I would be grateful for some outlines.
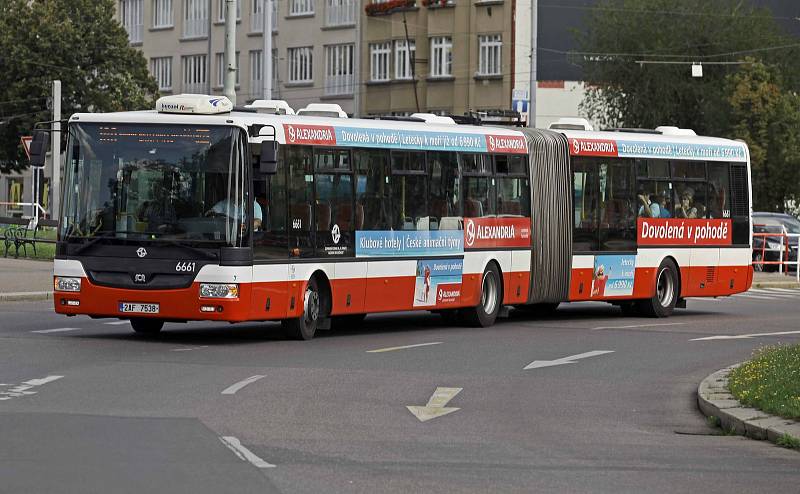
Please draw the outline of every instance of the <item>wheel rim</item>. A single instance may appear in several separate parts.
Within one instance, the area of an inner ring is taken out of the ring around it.
[[[309,287],[306,290],[304,297],[304,318],[307,323],[311,323],[317,320],[319,313],[319,295],[313,288]]]
[[[665,268],[660,272],[657,283],[657,296],[662,307],[669,307],[673,301],[674,295],[674,281],[669,269]]]
[[[493,271],[487,271],[484,276],[482,281],[481,304],[485,313],[490,315],[494,312],[497,302],[497,283]]]

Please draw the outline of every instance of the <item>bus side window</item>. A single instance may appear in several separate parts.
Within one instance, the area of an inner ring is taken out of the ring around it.
[[[525,157],[520,155],[495,155],[497,202],[497,215],[530,217],[530,187],[527,175]]]
[[[598,222],[599,208],[599,164],[592,159],[582,158],[576,158],[573,163],[574,223],[573,248],[574,252],[584,252],[597,251],[599,246],[599,226]]]
[[[391,217],[391,190],[392,186],[388,170],[389,164],[389,151],[383,150],[354,149],[353,158],[356,171],[356,189],[355,218],[356,230],[389,230],[392,224]]]
[[[428,162],[430,178],[429,226],[431,230],[439,229],[444,230],[458,230],[462,228],[462,218],[458,174],[458,166],[457,155],[452,152],[428,152]]]
[[[254,193],[254,216],[258,217],[256,206],[260,207],[262,220],[260,228],[254,229],[253,238],[254,259],[278,259],[287,257],[287,233],[286,229],[287,213],[286,207],[287,197],[285,159],[285,150],[282,146],[279,157],[277,172],[273,175],[259,175],[256,169],[254,173],[253,189]]]
[[[730,203],[730,173],[728,163],[709,162],[708,165],[708,202],[709,218],[731,218]]]
[[[392,222],[394,230],[429,230],[430,219],[428,215],[427,198],[427,182],[424,152],[391,151],[392,180]]]
[[[313,221],[314,181],[312,162],[312,151],[310,146],[286,145],[286,166],[288,170],[288,186],[289,196],[287,202],[288,206],[289,256],[294,257],[312,257],[314,253],[313,229],[312,225]]]
[[[496,212],[495,180],[492,174],[492,162],[490,156],[481,154],[464,153],[460,155],[464,186],[464,217],[479,217],[494,216]]]

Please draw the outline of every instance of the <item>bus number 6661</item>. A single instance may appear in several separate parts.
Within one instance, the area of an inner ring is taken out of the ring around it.
[[[178,262],[175,268],[176,272],[194,272],[195,270],[196,263],[194,262]]]

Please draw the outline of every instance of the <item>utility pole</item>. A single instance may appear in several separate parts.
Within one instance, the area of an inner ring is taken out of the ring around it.
[[[355,38],[353,58],[353,74],[354,72],[353,91],[354,102],[353,109],[353,116],[359,118],[361,111],[361,65],[360,61],[362,42],[361,37],[362,33],[361,28],[361,11],[360,7],[361,3],[357,2],[355,9],[355,19],[356,23],[355,30]]]
[[[208,0],[207,5],[206,4],[208,14],[207,31],[207,55],[205,67],[206,73],[206,94],[211,95],[212,93],[212,79],[211,75],[212,59],[212,38],[213,24],[212,20],[213,10],[213,0]]]
[[[537,59],[538,37],[538,0],[531,0],[531,42],[530,65],[529,103],[528,112],[528,127],[536,127],[536,112],[537,100],[536,95],[537,85]]]
[[[262,60],[263,98],[267,100],[272,100],[272,82],[273,78],[272,69],[272,27],[272,0],[262,0],[263,18],[263,55]]]
[[[53,130],[51,137],[52,179],[51,188],[52,192],[51,215],[51,219],[58,219],[60,215],[61,173],[61,159],[60,155],[61,131],[61,80],[54,80],[52,88]]]
[[[223,93],[235,106],[236,102],[235,82],[236,72],[236,0],[225,0],[225,51],[224,58],[226,61],[226,68],[224,82]]]

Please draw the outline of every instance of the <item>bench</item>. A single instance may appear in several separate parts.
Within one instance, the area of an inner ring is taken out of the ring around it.
[[[32,229],[24,225],[13,225],[6,228],[3,233],[4,241],[4,257],[8,257],[8,251],[12,245],[14,248],[14,257],[18,259],[20,247],[22,248],[24,256],[27,257],[27,245],[31,245],[35,256],[36,256],[36,233],[38,226]]]

